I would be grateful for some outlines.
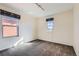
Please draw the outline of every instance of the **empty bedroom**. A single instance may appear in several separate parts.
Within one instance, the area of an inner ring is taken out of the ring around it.
[[[77,3],[0,3],[0,56],[78,56],[79,54],[79,35],[78,37],[79,33],[79,15],[78,17],[79,13],[79,3],[75,4]]]

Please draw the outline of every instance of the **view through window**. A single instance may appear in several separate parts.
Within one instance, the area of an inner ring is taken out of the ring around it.
[[[17,19],[10,17],[6,16],[2,16],[2,25],[3,37],[7,37],[18,36],[19,34],[19,28],[18,23],[18,19]]]

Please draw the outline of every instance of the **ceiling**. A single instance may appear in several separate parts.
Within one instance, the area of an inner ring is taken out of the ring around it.
[[[35,16],[47,16],[51,15],[65,11],[70,10],[72,9],[73,5],[72,3],[37,3],[45,10],[43,10],[34,3],[6,3],[6,5],[17,9],[20,10],[25,13]]]

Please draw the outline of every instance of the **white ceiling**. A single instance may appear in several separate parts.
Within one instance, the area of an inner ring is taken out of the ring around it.
[[[35,4],[33,3],[9,3],[5,5],[21,10],[22,12],[30,14],[34,16],[46,16],[51,15],[65,11],[72,9],[73,5],[74,4],[68,3],[70,4],[66,3],[39,3],[39,5],[40,5],[46,10],[44,11]]]

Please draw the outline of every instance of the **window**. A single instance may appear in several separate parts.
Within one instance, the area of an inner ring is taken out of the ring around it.
[[[51,31],[53,30],[54,23],[55,22],[51,21],[46,22],[48,23],[48,30]]]
[[[19,34],[19,28],[18,23],[18,19],[17,19],[10,17],[6,16],[2,16],[2,25],[3,37],[7,37],[18,36]]]

